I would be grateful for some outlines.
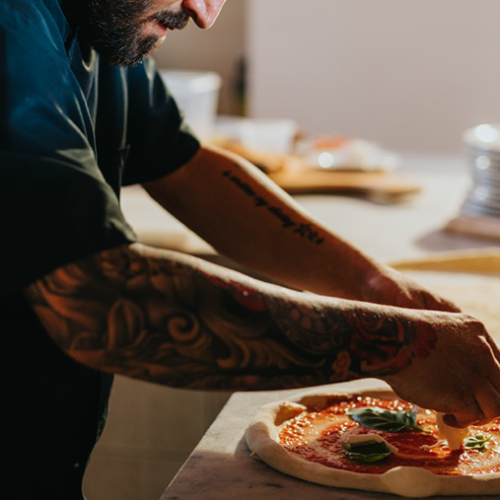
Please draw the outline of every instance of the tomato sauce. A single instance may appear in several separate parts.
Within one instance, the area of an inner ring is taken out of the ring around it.
[[[369,397],[353,396],[351,397],[331,397],[325,409],[312,409],[284,423],[279,434],[279,442],[287,450],[300,456],[306,460],[324,465],[328,467],[356,472],[380,474],[399,466],[410,466],[424,468],[438,475],[476,475],[500,472],[500,417],[486,425],[479,427],[471,426],[469,435],[487,434],[491,436],[487,449],[481,450],[468,450],[463,448],[452,452],[446,443],[439,440],[435,412],[428,410],[421,410],[417,416],[417,425],[428,432],[408,431],[394,433],[365,428],[345,415],[348,410],[363,407],[378,407],[390,410],[411,410],[411,404],[401,400],[383,400]],[[367,464],[348,459],[340,444],[341,436],[344,441],[349,434],[378,434],[390,444],[398,448],[398,452],[378,462]]]

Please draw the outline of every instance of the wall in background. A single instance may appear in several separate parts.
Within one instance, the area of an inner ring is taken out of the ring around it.
[[[496,0],[375,0],[250,0],[248,5],[249,113],[256,117],[287,117],[295,119],[308,133],[342,133],[377,140],[394,149],[455,152],[460,150],[462,130],[478,123],[500,121],[500,2]]]
[[[239,64],[244,55],[245,47],[245,21],[244,14],[247,0],[229,0],[222,11],[214,27],[207,31],[199,29],[192,23],[182,31],[168,34],[167,39],[154,55],[159,67],[171,69],[181,69],[211,71],[215,71],[223,77],[223,85],[220,98],[220,112],[226,114],[234,114],[239,111],[240,103],[235,91],[235,85],[238,78]]]

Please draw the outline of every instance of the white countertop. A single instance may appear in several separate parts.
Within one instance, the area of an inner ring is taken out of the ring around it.
[[[286,399],[295,394],[305,390],[293,390],[234,394],[160,500],[289,500],[293,499],[308,500],[374,500],[396,497],[372,493],[330,488],[305,482],[282,474],[270,468],[262,462],[251,458],[244,437],[244,433],[259,406],[266,403]],[[366,380],[342,385],[347,391],[349,387],[370,387],[373,381]],[[381,381],[375,381],[376,386],[381,386]]]
[[[284,400],[304,390],[248,393],[237,393],[233,395],[206,434],[162,496],[160,500],[342,500],[395,500],[402,497],[387,494],[354,490],[332,488],[303,481],[283,474],[252,458],[244,438],[244,434],[258,407],[269,402]],[[337,389],[355,391],[375,385],[380,387],[381,381],[367,380],[335,385]],[[487,500],[488,497],[470,496],[468,497],[453,497],[453,500]],[[435,496],[433,500],[450,500],[451,497]]]
[[[417,257],[435,252],[465,249],[476,249],[494,246],[495,242],[443,232],[448,221],[456,215],[469,185],[467,171],[462,157],[407,155],[404,159],[404,167],[400,173],[409,176],[421,184],[422,192],[401,204],[393,205],[379,205],[360,199],[346,197],[316,195],[296,197],[298,201],[335,231],[371,255],[386,262]],[[370,500],[396,498],[388,495],[327,488],[291,478],[274,471],[262,463],[251,459],[243,438],[245,430],[258,407],[267,402],[284,398],[288,391],[273,392],[238,393],[233,396],[160,500],[223,500],[266,499],[281,500],[312,498],[319,500]],[[164,214],[136,188],[130,188],[123,193],[123,208],[126,216],[146,243],[161,244],[175,249],[196,253],[210,252],[210,248],[175,220]],[[356,381],[355,386],[366,383]]]

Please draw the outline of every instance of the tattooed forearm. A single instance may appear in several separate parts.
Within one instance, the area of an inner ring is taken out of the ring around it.
[[[272,205],[263,197],[257,194],[249,184],[239,178],[237,174],[227,170],[221,174],[247,195],[253,199],[256,207],[266,210],[279,221],[283,229],[291,230],[295,234],[317,245],[323,244],[325,239],[313,225],[308,223],[301,223],[297,222],[280,207]]]
[[[314,385],[348,379],[392,373],[410,364],[415,356],[426,356],[436,342],[432,334],[417,337],[413,323],[378,313],[375,305],[370,313],[361,304],[325,299],[268,285],[200,261],[172,253],[147,251],[140,244],[104,252],[90,259],[62,268],[29,287],[27,296],[48,332],[70,356],[96,369],[113,372],[177,387],[253,390]]]

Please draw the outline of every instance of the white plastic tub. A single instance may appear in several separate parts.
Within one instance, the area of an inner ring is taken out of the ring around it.
[[[216,120],[219,96],[222,81],[220,76],[214,72],[181,71],[179,70],[160,70],[161,75],[185,116],[186,122],[190,125],[194,132],[202,138],[210,138]]]

